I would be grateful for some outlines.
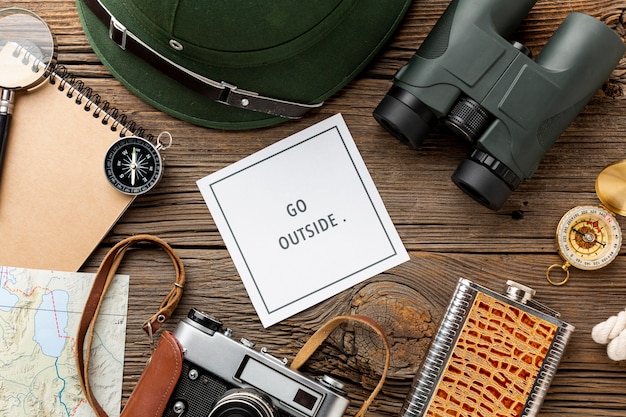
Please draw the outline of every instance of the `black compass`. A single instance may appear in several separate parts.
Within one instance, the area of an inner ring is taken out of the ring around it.
[[[164,148],[159,141],[160,135],[156,146],[146,139],[135,136],[129,136],[121,138],[112,144],[106,152],[104,163],[104,168],[106,177],[113,187],[124,194],[133,195],[139,195],[148,192],[159,182],[163,172],[163,162],[159,151]]]

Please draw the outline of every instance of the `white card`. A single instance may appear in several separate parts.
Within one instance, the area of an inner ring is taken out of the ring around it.
[[[267,327],[320,302],[362,281],[408,260],[408,256],[342,117],[338,114],[272,145],[198,181],[198,185],[263,325]]]

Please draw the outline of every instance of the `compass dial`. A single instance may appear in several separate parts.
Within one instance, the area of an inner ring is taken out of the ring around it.
[[[111,145],[106,154],[104,166],[106,176],[108,180],[116,189],[125,194],[134,195],[142,194],[148,191],[156,185],[162,174],[163,165],[161,157],[157,148],[147,140],[139,137],[129,136],[120,139]]]
[[[613,261],[618,254],[621,246],[621,232],[618,222],[612,214],[602,207],[590,206],[578,206],[568,211],[562,218],[557,227],[557,245],[562,256],[570,265],[583,270],[593,270],[601,268]]]

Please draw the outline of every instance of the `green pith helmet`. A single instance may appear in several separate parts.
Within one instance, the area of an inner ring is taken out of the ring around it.
[[[203,126],[222,129],[245,129],[273,125],[289,118],[297,118],[310,109],[318,106],[358,74],[392,34],[408,8],[411,0],[272,0],[268,1],[248,0],[213,1],[206,0],[77,0],[78,11],[86,34],[96,53],[114,76],[138,96],[155,107],[176,117]]]

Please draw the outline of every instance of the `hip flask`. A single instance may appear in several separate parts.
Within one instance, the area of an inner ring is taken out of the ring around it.
[[[535,290],[512,281],[507,281],[507,291],[502,295],[461,277],[438,331],[416,376],[401,413],[403,417],[439,416],[452,417],[488,416],[509,417],[536,416],[552,380],[574,327],[559,319],[559,313],[534,300]]]

